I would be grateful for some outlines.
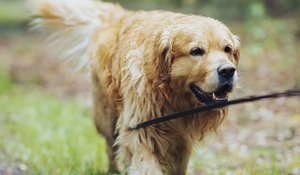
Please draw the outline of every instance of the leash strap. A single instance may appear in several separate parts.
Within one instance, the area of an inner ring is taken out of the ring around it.
[[[300,90],[288,90],[288,91],[258,96],[250,96],[243,98],[232,100],[226,102],[222,102],[210,104],[205,106],[192,109],[175,113],[157,118],[140,123],[136,125],[137,126],[132,129],[138,129],[147,127],[147,126],[156,124],[161,123],[167,121],[173,120],[179,118],[192,116],[190,115],[193,114],[221,108],[228,106],[236,105],[238,104],[251,102],[258,101],[264,99],[274,98],[287,97],[300,96]]]

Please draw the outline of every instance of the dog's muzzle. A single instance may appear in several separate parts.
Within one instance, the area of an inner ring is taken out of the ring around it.
[[[236,70],[236,69],[233,64],[226,63],[221,65],[217,68],[218,77],[219,81],[218,86],[215,91],[210,93],[204,91],[199,87],[195,84],[193,82],[190,86],[190,88],[193,93],[201,103],[205,103],[207,105],[215,103],[223,102],[227,102],[228,100],[228,93],[229,93],[233,90],[234,82],[234,78]]]

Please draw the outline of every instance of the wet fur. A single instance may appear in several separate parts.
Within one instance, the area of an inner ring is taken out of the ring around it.
[[[139,123],[150,119],[201,105],[196,100],[188,89],[190,83],[195,82],[202,88],[213,91],[215,75],[212,73],[216,66],[222,62],[229,62],[237,66],[239,57],[239,41],[222,23],[210,18],[159,11],[145,12],[141,11],[137,12],[127,11],[116,5],[108,3],[85,0],[73,1],[69,0],[39,0],[31,1],[34,13],[39,17],[32,22],[36,28],[54,35],[54,42],[62,43],[63,52],[73,51],[68,56],[83,62],[88,62],[92,73],[94,105],[94,121],[99,132],[107,139],[107,151],[109,158],[109,167],[111,172],[127,169],[129,174],[186,174],[188,162],[193,144],[201,140],[210,131],[215,131],[227,114],[226,109],[212,111],[185,118],[147,127],[143,129],[136,130],[130,129]],[[189,54],[191,44],[207,46],[207,55],[203,58],[191,58]],[[233,46],[233,52],[230,56],[223,54],[220,41],[223,36]]]

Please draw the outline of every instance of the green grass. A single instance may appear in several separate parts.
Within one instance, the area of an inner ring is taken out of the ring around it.
[[[6,73],[0,69],[0,103],[0,163],[7,163],[12,164],[18,162],[26,165],[29,173],[27,174],[49,174],[53,175],[58,174],[98,174],[106,170],[107,163],[107,159],[105,155],[105,143],[103,139],[98,136],[92,122],[90,110],[85,108],[82,104],[75,100],[63,100],[34,90],[29,88],[23,88],[12,84]]]

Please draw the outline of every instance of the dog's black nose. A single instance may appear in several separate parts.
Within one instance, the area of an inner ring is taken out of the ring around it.
[[[236,70],[236,69],[233,65],[229,64],[222,64],[222,65],[218,67],[217,71],[219,75],[220,76],[224,78],[228,79],[233,77]]]

